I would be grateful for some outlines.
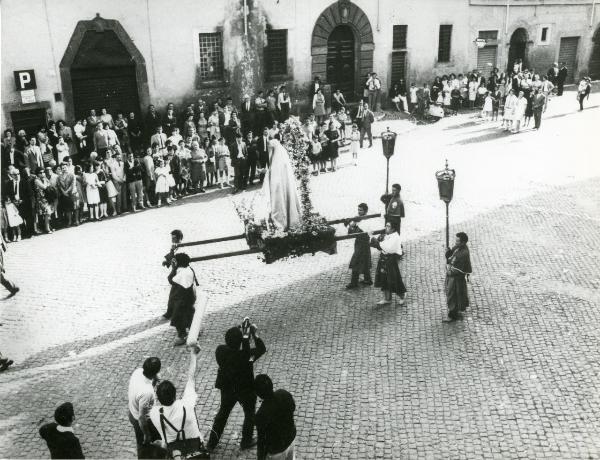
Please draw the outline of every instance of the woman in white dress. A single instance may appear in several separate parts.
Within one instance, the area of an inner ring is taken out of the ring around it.
[[[169,187],[168,180],[169,168],[165,166],[165,163],[163,159],[158,159],[158,165],[155,169],[156,182],[155,187],[155,192],[158,197],[158,207],[161,207],[163,198],[167,204],[172,203],[168,197]]]
[[[89,211],[90,220],[99,220],[100,216],[99,206],[100,202],[100,197],[99,192],[100,182],[98,177],[94,170],[94,165],[92,161],[85,170],[87,171],[83,173],[83,177],[86,188],[86,198]]]
[[[67,144],[62,136],[58,137],[58,142],[55,148],[56,148],[57,154],[57,164],[61,164],[66,156],[70,156],[70,149],[68,144]]]
[[[504,106],[503,122],[501,127],[506,131],[510,130],[512,125],[513,118],[515,105],[516,101],[516,97],[514,94],[514,90],[510,89],[506,98]]]
[[[286,231],[301,224],[301,206],[293,168],[288,153],[278,139],[272,139],[269,143],[269,166],[266,172],[265,179],[261,193],[263,195],[262,208],[255,209],[255,215],[260,219],[270,220],[276,228]]]
[[[527,106],[527,100],[524,96],[524,92],[520,91],[517,99],[515,102],[515,106],[513,114],[513,126],[512,133],[518,133],[520,130],[521,121],[524,117]]]

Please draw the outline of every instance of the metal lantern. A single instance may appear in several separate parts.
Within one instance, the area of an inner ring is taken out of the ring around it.
[[[455,174],[455,170],[448,168],[448,163],[446,159],[445,169],[435,173],[438,184],[439,196],[441,200],[447,203],[450,203],[453,197],[453,193]]]
[[[389,195],[389,160],[394,154],[395,145],[397,133],[390,131],[389,127],[387,127],[387,130],[381,134],[382,146],[383,153],[387,161],[386,184],[386,195]]]
[[[449,248],[449,204],[453,197],[453,192],[455,175],[455,170],[448,168],[448,161],[446,160],[445,169],[435,173],[438,185],[439,196],[441,200],[445,202],[446,206],[446,247]]]
[[[386,131],[381,134],[382,145],[383,151],[384,156],[388,159],[394,154],[395,142],[396,141],[397,133],[390,131],[389,126]]]

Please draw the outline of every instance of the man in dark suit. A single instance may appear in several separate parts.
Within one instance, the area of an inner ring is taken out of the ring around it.
[[[541,124],[542,114],[546,104],[546,99],[545,95],[541,92],[539,88],[536,88],[532,100],[532,107],[535,124],[534,129],[537,130],[539,129]]]
[[[568,75],[568,70],[565,63],[561,62],[561,67],[558,72],[557,81],[557,86],[558,90],[557,94],[558,96],[562,96],[563,92],[564,84]]]
[[[256,177],[256,169],[258,161],[258,150],[257,141],[254,139],[252,131],[248,131],[246,138],[247,154],[246,162],[247,160],[248,181],[251,186],[253,184]]]
[[[234,168],[234,183],[235,185],[233,193],[236,193],[246,189],[248,180],[248,174],[247,159],[248,153],[246,144],[243,141],[242,134],[238,132],[236,136],[235,142],[232,146],[231,152],[232,158],[232,164]]]
[[[145,120],[144,121],[145,134],[145,138],[148,139],[156,132],[156,128],[162,125],[161,115],[156,111],[155,106],[151,104],[149,105]]]
[[[84,457],[79,440],[73,431],[72,426],[75,417],[73,406],[69,401],[60,405],[55,411],[54,416],[56,423],[49,423],[42,426],[39,431],[40,436],[46,441],[52,459],[84,459]]]
[[[3,149],[2,154],[2,168],[6,170],[9,166],[13,166],[19,170],[22,170],[26,165],[24,154],[20,151],[15,148],[14,144],[11,144]]]
[[[124,167],[125,181],[129,192],[130,202],[132,212],[136,212],[136,202],[141,209],[145,209],[143,202],[143,170],[142,166],[137,158],[134,158],[134,154],[130,153]]]
[[[27,208],[27,204],[26,202],[29,196],[28,184],[26,180],[22,180],[18,169],[13,166],[9,166],[8,171],[8,180],[4,182],[2,192],[4,197],[10,199],[12,203],[14,203],[23,219],[26,220]]]
[[[554,85],[556,85],[559,71],[558,63],[554,62],[552,67],[548,70],[547,75],[548,80]]]
[[[257,143],[258,163],[261,169],[267,168],[269,161],[269,153],[268,149],[269,143],[269,131],[267,127],[265,127],[262,132],[262,137],[258,138]],[[261,185],[264,182],[265,172],[261,172],[259,177]]]
[[[296,434],[296,429],[294,420],[295,402],[292,396],[288,391],[281,389],[273,391],[273,383],[267,374],[260,374],[255,379],[255,389],[257,396],[263,400],[260,409],[256,412],[257,444],[257,460],[264,460],[274,457],[284,459],[294,458],[294,445]]]
[[[244,419],[240,449],[247,449],[256,445],[256,438],[253,437],[256,400],[256,394],[254,388],[253,364],[267,351],[264,342],[258,337],[256,325],[248,325],[249,321],[246,317],[242,326],[230,328],[225,335],[225,345],[219,345],[215,353],[217,362],[219,367],[215,387],[221,391],[221,404],[214,421],[207,446],[208,450],[212,450],[218,445],[231,411],[237,403],[241,404],[244,412]],[[250,342],[251,337],[256,347],[251,348]]]
[[[244,95],[244,98],[240,108],[240,119],[242,130],[242,132],[246,137],[249,132],[255,130],[253,125],[254,121],[254,109],[251,102],[249,95]]]
[[[369,109],[368,103],[363,103],[362,106],[360,104],[357,113],[356,119],[359,124],[360,128],[360,148],[363,148],[363,140],[366,133],[369,140],[369,147],[372,147],[372,133],[371,126],[374,121],[374,114]]]

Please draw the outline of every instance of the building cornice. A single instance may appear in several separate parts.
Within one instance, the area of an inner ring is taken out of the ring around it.
[[[510,7],[531,6],[566,6],[589,5],[593,4],[595,0],[469,0],[469,6],[500,6],[504,7],[508,4]]]

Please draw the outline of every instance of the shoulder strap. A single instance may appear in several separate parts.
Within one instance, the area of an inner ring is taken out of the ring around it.
[[[160,411],[160,417],[161,427],[163,434],[164,442],[168,444],[165,428],[165,421],[177,435],[175,440],[178,440],[181,434],[183,440],[185,440],[185,434],[184,429],[186,418],[186,410],[183,406],[183,416],[181,429],[179,430],[164,416],[164,412],[162,406],[159,411]]]
[[[193,274],[194,282],[196,286],[199,286],[199,282],[197,280],[195,272],[193,269],[193,268],[190,267],[191,270]]]

